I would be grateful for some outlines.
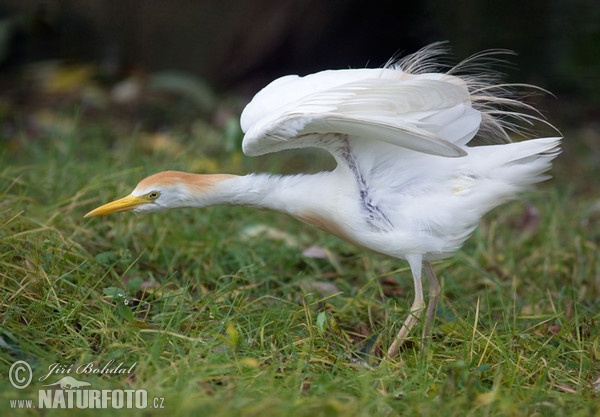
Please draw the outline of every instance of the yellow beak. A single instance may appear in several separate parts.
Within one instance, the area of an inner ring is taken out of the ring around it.
[[[84,217],[87,218],[96,216],[100,216],[107,215],[113,213],[128,211],[132,210],[141,204],[147,203],[147,200],[142,197],[137,197],[130,195],[125,197],[111,202],[101,206],[87,213]]]

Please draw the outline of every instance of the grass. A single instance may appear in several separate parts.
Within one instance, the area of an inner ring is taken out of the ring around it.
[[[200,145],[211,139],[218,143],[220,132],[208,129],[194,138],[187,134],[167,136],[176,151],[141,146],[147,138],[141,131],[122,135],[100,124],[62,115],[68,122],[31,140],[21,134],[0,149],[0,410],[8,411],[10,399],[37,399],[41,385],[59,380],[59,374],[40,381],[53,364],[69,365],[120,363],[135,369],[129,374],[69,374],[97,389],[145,389],[151,399],[164,398],[163,409],[132,410],[131,415],[296,416],[442,415],[447,416],[597,416],[600,379],[600,215],[598,209],[598,166],[576,150],[573,144],[554,170],[555,179],[526,196],[529,206],[515,201],[490,214],[464,248],[452,258],[435,264],[443,289],[432,341],[421,346],[417,330],[397,360],[380,360],[380,350],[386,347],[413,299],[411,276],[404,262],[370,254],[281,215],[244,208],[224,207],[138,216],[127,214],[87,220],[82,217],[90,208],[125,194],[146,174],[165,169],[242,172],[258,169],[316,170],[312,159],[292,154],[251,160]],[[6,377],[14,361],[23,359],[32,365],[34,380],[24,391],[13,388]],[[11,410],[12,415],[64,415],[64,410]],[[313,245],[327,250],[325,258],[304,256],[303,250]],[[87,410],[77,410],[79,415],[130,413],[123,410]],[[537,208],[539,216],[525,216],[527,206]]]

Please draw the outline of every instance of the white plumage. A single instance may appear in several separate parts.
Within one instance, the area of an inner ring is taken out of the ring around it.
[[[423,262],[430,284],[430,303],[426,314],[429,324],[433,318],[440,287],[428,261],[445,257],[459,249],[486,213],[530,186],[547,178],[544,174],[559,153],[560,137],[545,138],[509,143],[509,132],[519,129],[516,122],[539,120],[531,107],[508,95],[512,86],[498,83],[493,74],[458,75],[460,70],[474,63],[489,60],[490,54],[482,54],[446,72],[433,72],[434,61],[443,51],[437,43],[385,68],[325,71],[303,77],[287,76],[275,80],[254,96],[241,115],[241,126],[245,134],[242,146],[245,153],[252,156],[296,148],[314,147],[326,149],[338,161],[335,170],[311,175],[279,176],[256,174],[244,176],[191,174],[168,171],[145,178],[129,196],[94,210],[86,217],[127,210],[150,211],[176,207],[199,207],[217,204],[235,204],[269,208],[286,213],[364,248],[408,261],[412,270],[415,288],[415,301],[388,354],[394,357],[398,347],[421,316],[425,307],[421,281],[421,269]],[[497,142],[487,146],[467,146],[476,135]]]

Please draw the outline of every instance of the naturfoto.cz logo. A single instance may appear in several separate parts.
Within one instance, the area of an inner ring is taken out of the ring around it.
[[[13,399],[9,400],[11,408],[84,409],[90,408],[97,409],[105,409],[109,408],[118,409],[124,408],[129,409],[164,408],[164,398],[160,397],[149,398],[146,389],[94,389],[88,381],[77,379],[83,376],[93,374],[120,375],[131,374],[138,363],[128,366],[112,360],[102,365],[92,363],[77,365],[56,363],[49,366],[47,371],[37,380],[46,383],[41,385],[38,390],[38,401]],[[22,361],[15,361],[9,369],[9,380],[12,386],[20,390],[25,389],[31,385],[33,378],[33,371],[29,363]]]

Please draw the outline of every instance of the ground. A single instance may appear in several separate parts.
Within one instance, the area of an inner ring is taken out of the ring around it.
[[[82,215],[98,205],[126,194],[147,174],[167,169],[238,173],[260,170],[297,172],[315,170],[330,163],[299,152],[248,160],[238,152],[234,109],[225,121],[200,120],[167,129],[141,124],[135,128],[69,104],[53,110],[34,108],[18,117],[5,108],[0,155],[0,373],[7,376],[14,362],[22,359],[32,367],[33,379],[29,387],[18,391],[7,378],[0,378],[0,410],[10,409],[12,400],[34,399],[34,409],[14,411],[13,415],[65,415],[62,409],[39,410],[38,392],[67,374],[102,390],[146,390],[154,408],[134,409],[132,415],[305,416],[435,415],[544,416],[587,416],[599,413],[600,369],[600,230],[598,140],[582,130],[566,129],[565,153],[557,160],[552,179],[533,192],[490,213],[460,253],[434,265],[443,287],[432,339],[423,341],[417,330],[396,360],[382,359],[381,352],[389,344],[412,301],[412,280],[406,263],[366,252],[281,215],[244,208],[224,207],[143,215],[122,214],[85,220]],[[129,372],[90,372],[103,366],[114,370],[118,364]],[[78,410],[78,415],[97,415],[99,410]],[[41,381],[51,368],[64,370]],[[126,411],[107,409],[106,416]]]

